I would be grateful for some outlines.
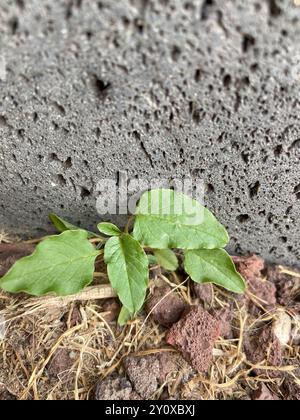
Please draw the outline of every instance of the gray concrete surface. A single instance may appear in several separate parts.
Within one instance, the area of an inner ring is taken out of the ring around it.
[[[228,228],[232,238],[230,250],[241,253],[256,252],[271,260],[299,264],[300,250],[300,181],[299,177],[300,137],[299,115],[300,105],[300,10],[290,0],[137,0],[0,0],[0,228],[23,234],[42,234],[49,229],[47,214],[54,211],[76,223],[91,228],[98,220],[94,204],[98,195],[96,186],[99,179],[116,176],[117,170],[127,170],[130,177],[179,177],[186,174],[203,179],[207,186],[207,204]]]

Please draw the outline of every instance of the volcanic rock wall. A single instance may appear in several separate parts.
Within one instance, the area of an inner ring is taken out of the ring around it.
[[[97,185],[102,178],[116,179],[118,171],[127,171],[130,178],[179,178],[184,175],[203,180],[206,186],[206,204],[228,228],[232,239],[230,250],[239,253],[256,252],[271,260],[298,264],[300,255],[300,181],[299,173],[300,139],[299,113],[300,107],[300,8],[288,0],[0,0],[0,227],[20,233],[42,234],[49,229],[47,214],[53,211],[83,226],[92,227],[99,219],[95,206],[99,193]]]

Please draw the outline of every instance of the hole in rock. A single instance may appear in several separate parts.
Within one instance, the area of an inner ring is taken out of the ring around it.
[[[277,0],[268,0],[269,6],[269,12],[271,17],[276,18],[280,16],[282,12],[281,8],[279,6]]]
[[[84,199],[90,196],[91,194],[91,193],[87,188],[83,187],[81,187],[81,190],[80,195],[82,199]]]
[[[93,89],[96,96],[103,99],[107,96],[108,90],[111,86],[112,85],[108,82],[106,82],[101,79],[96,75],[92,75],[91,80],[91,85]]]
[[[17,33],[19,26],[19,21],[17,17],[12,17],[9,21],[9,25],[12,35],[15,35]]]
[[[247,53],[251,48],[255,46],[256,41],[254,37],[253,36],[248,34],[244,34],[243,37],[242,45],[242,49],[243,53]]]
[[[248,222],[250,220],[250,216],[247,214],[242,214],[238,216],[236,217],[238,218],[236,218],[238,222],[243,224],[244,223]]]
[[[3,127],[7,126],[7,121],[6,117],[5,117],[1,115],[0,116],[0,128]]]
[[[209,15],[211,11],[211,8],[214,4],[214,0],[203,0],[201,11],[201,20],[205,21],[206,20],[209,18]]]
[[[257,182],[250,185],[249,188],[249,194],[251,198],[253,198],[258,195],[258,194],[260,187],[260,183],[258,180]]]

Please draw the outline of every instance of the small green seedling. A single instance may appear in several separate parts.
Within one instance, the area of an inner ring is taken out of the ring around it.
[[[109,280],[123,306],[118,321],[122,325],[141,310],[145,301],[149,282],[149,265],[157,264],[170,271],[176,271],[180,265],[174,250],[183,250],[184,259],[183,266],[187,274],[197,283],[213,283],[235,293],[245,293],[246,285],[244,280],[237,271],[231,258],[224,249],[230,240],[225,229],[217,220],[210,211],[191,198],[173,190],[157,189],[145,193],[140,199],[135,215],[132,232],[123,232],[116,226],[110,223],[100,223],[97,228],[105,237],[79,228],[52,214],[50,219],[61,234],[47,237],[39,244],[33,254],[18,261],[0,281],[0,287],[7,292],[16,293],[23,292],[36,296],[42,296],[51,293],[61,296],[76,294],[93,282],[96,259],[103,254],[107,268]]]

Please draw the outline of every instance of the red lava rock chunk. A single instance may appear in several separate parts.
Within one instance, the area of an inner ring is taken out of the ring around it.
[[[276,295],[276,289],[275,285],[268,281],[267,281],[260,278],[256,279],[252,279],[249,283],[249,289],[255,296],[259,298],[259,302],[262,306],[268,308],[266,309],[274,308],[277,302]]]
[[[61,380],[68,378],[68,374],[74,363],[74,361],[70,356],[70,351],[66,349],[62,348],[59,348],[54,354],[51,361],[49,362],[47,370],[48,370],[49,375],[53,377],[58,378]]]
[[[101,310],[106,313],[102,316],[108,323],[113,322],[115,322],[118,318],[121,310],[120,305],[116,299],[107,299],[102,303]]]
[[[212,314],[216,319],[220,321],[220,336],[226,339],[231,339],[234,337],[232,325],[233,319],[233,313],[231,309],[229,308],[220,308],[222,309],[214,310]]]
[[[152,397],[154,393],[158,390],[159,386],[163,384],[171,373],[178,371],[178,367],[179,355],[169,352],[167,353],[163,353],[145,356],[137,356],[131,355],[126,358],[124,362],[124,366],[127,374],[136,392],[144,399],[148,399]]]
[[[201,284],[193,283],[193,289],[194,293],[199,300],[205,305],[211,305],[213,301],[214,297],[214,292],[212,284]]]
[[[250,292],[258,298],[258,303],[264,307],[269,310],[275,307],[277,302],[276,297],[276,289],[275,285],[271,282],[264,279],[262,273],[265,267],[265,263],[263,259],[254,255],[249,257],[233,257],[234,262],[238,271],[245,279],[248,285]],[[254,305],[252,301],[250,306]],[[249,305],[251,303],[248,301]]]
[[[184,358],[186,360],[191,364],[194,369],[201,373],[207,372],[211,364],[214,355],[212,354],[214,343],[219,336],[220,336],[221,328],[220,322],[199,306],[193,306],[182,318],[178,323],[174,324],[167,334],[167,342],[178,349]]]
[[[283,358],[281,345],[279,341],[275,335],[273,331],[272,326],[265,326],[258,335],[251,336],[245,338],[244,346],[246,355],[248,360],[253,364],[263,364],[272,367],[278,367],[282,366]],[[256,369],[255,372],[258,375],[266,375],[270,377],[276,377],[281,375],[279,371],[266,370],[262,370]]]
[[[255,255],[251,256],[245,257],[240,257],[234,256],[233,259],[237,269],[242,276],[248,281],[254,278],[261,277],[262,272],[265,266],[265,263],[263,259]]]
[[[257,390],[252,394],[252,400],[262,401],[279,400],[280,400],[280,398],[272,392],[269,389],[265,384],[261,384]]]
[[[176,322],[178,321],[183,313],[188,307],[185,301],[181,298],[179,294],[175,292],[169,293],[172,291],[171,287],[167,286],[158,287],[154,288],[154,289],[148,300],[146,304],[146,311],[151,314],[154,320],[163,326],[168,327],[172,326]],[[168,295],[166,294],[171,293]]]
[[[15,263],[18,260],[24,257],[31,255],[34,251],[35,247],[33,245],[25,244],[10,244],[0,243],[0,277],[4,276]]]
[[[95,400],[103,401],[114,400],[139,400],[141,399],[135,391],[133,391],[131,383],[125,378],[116,375],[112,375],[104,380],[99,381],[96,387],[95,396]]]

